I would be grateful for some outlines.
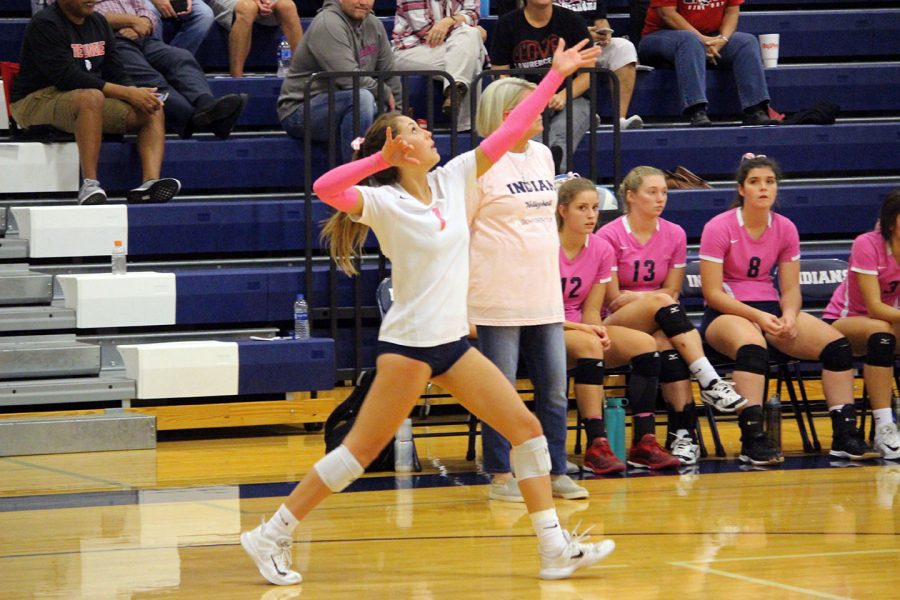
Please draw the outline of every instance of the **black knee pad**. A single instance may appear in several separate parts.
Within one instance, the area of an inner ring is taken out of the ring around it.
[[[665,350],[660,352],[660,362],[659,383],[671,383],[690,379],[690,372],[687,365],[679,353],[675,349]]]
[[[680,305],[676,303],[660,308],[655,315],[655,320],[667,337],[672,337],[695,329],[693,325]]]
[[[890,333],[879,332],[869,336],[867,343],[867,354],[865,360],[865,364],[881,367],[893,367],[896,359],[895,353],[896,341],[896,337]]]
[[[761,346],[753,344],[747,344],[740,347],[736,354],[736,362],[734,370],[764,375],[767,373],[768,365],[768,353],[767,349]]]
[[[850,343],[846,338],[842,337],[827,344],[820,354],[819,359],[821,362],[824,370],[835,371],[844,371],[852,369],[852,353]]]
[[[631,365],[633,374],[641,375],[647,377],[658,377],[660,372],[660,357],[659,353],[654,351],[638,355],[632,358]]]
[[[574,380],[575,384],[599,385],[603,385],[605,371],[603,359],[593,358],[581,358],[577,360],[574,372]]]

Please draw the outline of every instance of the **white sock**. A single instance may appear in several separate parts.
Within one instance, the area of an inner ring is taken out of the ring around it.
[[[893,420],[892,409],[888,407],[889,408],[873,409],[872,413],[875,420],[875,425],[876,429],[886,424],[893,424]]]
[[[841,404],[843,405],[838,405],[830,406],[829,408],[829,412],[840,411],[845,405]]]
[[[718,374],[713,367],[707,357],[703,356],[692,363],[689,367],[689,369],[692,374],[698,381],[703,388],[708,388],[712,383],[714,381],[720,378]]]
[[[553,508],[535,512],[529,515],[531,519],[534,530],[538,538],[540,551],[547,556],[557,556],[563,551],[567,543],[562,530],[556,510]]]
[[[676,432],[676,437],[682,438],[686,438],[690,437],[690,432],[686,429],[678,429]]]
[[[299,523],[299,521],[287,508],[283,503],[269,521],[265,525],[264,529],[266,536],[274,540],[279,537],[292,537],[292,533]]]

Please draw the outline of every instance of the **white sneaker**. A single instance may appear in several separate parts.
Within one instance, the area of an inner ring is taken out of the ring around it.
[[[516,479],[513,477],[502,483],[490,483],[489,498],[493,500],[498,500],[502,501],[524,503],[524,499],[521,494]]]
[[[671,445],[670,453],[680,461],[682,465],[695,465],[699,459],[700,453],[700,446],[694,443],[690,436],[676,436]]]
[[[717,379],[707,388],[700,387],[701,399],[704,403],[712,406],[717,410],[724,413],[729,413],[733,412],[747,404],[747,400],[741,396],[735,391],[733,383],[721,379]]]
[[[571,462],[572,461],[566,461],[566,473],[569,475],[580,473],[581,469],[578,465]]]
[[[242,533],[240,537],[241,545],[245,551],[254,561],[261,575],[272,584],[285,586],[298,584],[302,582],[302,576],[298,572],[291,570],[292,557],[291,550],[292,538],[285,536],[272,541],[264,535],[265,521],[258,527],[251,531]]]
[[[615,548],[614,540],[606,539],[598,543],[585,543],[581,541],[586,538],[589,529],[580,534],[573,529],[571,534],[564,530],[563,534],[567,541],[567,545],[558,556],[551,557],[541,553],[541,568],[539,574],[540,579],[563,579],[568,577],[578,569],[584,567],[588,567],[607,557]]]
[[[553,496],[565,499],[583,499],[589,496],[588,490],[580,486],[567,475],[561,475],[555,478],[551,478],[551,486]]]
[[[890,422],[879,427],[876,431],[874,442],[875,449],[881,454],[884,459],[893,460],[900,459],[900,435],[895,425]]]
[[[621,130],[630,130],[641,129],[643,126],[643,122],[642,118],[638,115],[633,115],[627,118],[621,116],[619,121]]]

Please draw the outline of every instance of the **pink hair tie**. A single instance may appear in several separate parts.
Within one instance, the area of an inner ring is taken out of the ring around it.
[[[359,151],[364,141],[364,137],[358,137],[353,140],[352,140],[350,144],[352,149],[355,151]]]
[[[756,158],[766,158],[766,155],[763,154],[759,155],[750,152],[746,152],[741,158],[741,162],[745,161],[746,160],[750,160]]]

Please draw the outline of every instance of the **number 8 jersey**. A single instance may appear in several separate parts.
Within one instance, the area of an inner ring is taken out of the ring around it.
[[[709,221],[704,227],[701,237],[699,258],[723,265],[723,290],[734,298],[742,302],[765,301],[779,301],[779,296],[772,279],[772,271],[778,264],[800,260],[799,233],[793,222],[778,213],[770,212],[768,226],[758,240],[752,238],[744,227],[741,208],[735,208],[720,214]]]
[[[657,218],[657,229],[645,244],[636,239],[627,220],[627,216],[623,215],[599,229],[597,234],[608,242],[616,256],[612,271],[616,274],[620,291],[653,291],[661,288],[670,269],[686,267],[686,234],[680,226],[661,218]]]

